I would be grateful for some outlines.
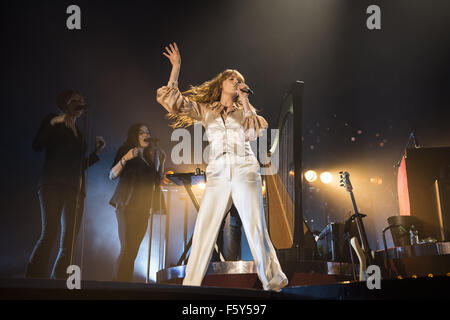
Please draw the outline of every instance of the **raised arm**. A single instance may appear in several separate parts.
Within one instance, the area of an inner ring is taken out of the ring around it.
[[[204,104],[192,101],[187,97],[182,95],[178,88],[178,81],[181,65],[181,56],[176,43],[168,45],[170,47],[165,47],[166,51],[162,54],[168,58],[172,66],[172,68],[167,86],[163,86],[157,90],[157,100],[169,113],[180,116],[186,116],[196,120],[201,121],[203,118],[205,108]]]
[[[126,164],[126,162],[138,156],[138,148],[133,148],[126,151],[125,148],[121,147],[118,151],[115,157],[113,164],[109,173],[109,177],[111,181],[112,180],[116,179],[120,175]]]
[[[181,65],[181,56],[178,47],[176,43],[173,44],[169,44],[169,47],[165,46],[166,52],[163,52],[163,55],[167,57],[171,63],[172,67],[169,80],[168,82],[168,86],[170,86],[174,83],[178,83],[178,81]]]

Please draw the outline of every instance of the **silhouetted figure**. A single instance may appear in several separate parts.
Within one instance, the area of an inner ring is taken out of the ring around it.
[[[110,180],[120,178],[110,202],[116,209],[116,214],[118,225],[118,231],[121,247],[116,268],[114,281],[130,282],[133,276],[134,264],[141,243],[146,233],[151,208],[153,213],[160,210],[160,182],[163,175],[165,156],[164,152],[151,144],[150,130],[146,124],[136,123],[129,128],[127,140],[117,151],[110,173]]]
[[[86,147],[85,137],[76,125],[76,121],[85,111],[87,107],[80,92],[68,90],[61,93],[57,99],[57,106],[63,111],[61,115],[50,114],[45,117],[33,142],[32,146],[35,151],[45,151],[45,159],[42,173],[38,185],[38,195],[40,200],[42,228],[41,235],[35,246],[28,263],[25,277],[42,278],[49,278],[48,265],[52,249],[56,241],[56,237],[59,229],[61,232],[58,255],[52,269],[50,277],[61,279],[67,277],[66,270],[71,263],[74,248],[83,214],[85,194],[84,170],[99,160],[98,155],[106,144],[101,136],[96,138],[95,152],[91,153],[88,158],[85,157]]]
[[[225,261],[237,261],[241,260],[241,247],[242,227],[242,223],[238,213],[234,205],[233,204],[229,212],[226,216],[222,223],[217,240],[217,243],[219,251],[222,254]],[[221,261],[218,253],[214,250],[213,252],[212,261],[217,262]]]

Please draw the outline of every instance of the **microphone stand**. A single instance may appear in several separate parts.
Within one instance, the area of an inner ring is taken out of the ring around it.
[[[399,160],[394,167],[396,168],[400,167],[401,162],[412,140],[414,141],[414,146],[415,148],[419,148],[421,147],[418,143],[416,138],[415,133],[416,132],[412,131],[409,136],[408,140],[405,147],[404,148],[401,156]]]
[[[83,128],[81,134],[80,166],[79,176],[81,180],[80,182],[80,186],[77,193],[76,202],[75,214],[73,226],[72,242],[71,246],[70,259],[70,265],[74,264],[73,263],[74,250],[77,232],[77,226],[79,215],[80,208],[83,208],[83,213],[82,211],[80,215],[82,220],[84,209],[84,206],[81,206],[81,201],[85,201],[81,195],[83,191],[83,183],[87,192],[87,181],[88,177],[87,173],[89,165],[89,152],[86,162],[86,168],[84,168],[85,153],[89,150],[90,144],[90,132],[88,122],[88,109],[86,108],[83,113]],[[82,246],[82,255],[81,259],[83,260],[83,252],[84,240]],[[84,224],[83,226],[83,239],[84,237]],[[82,267],[80,265],[80,270]]]
[[[150,270],[151,264],[150,266],[151,261],[152,241],[153,226],[153,222],[155,211],[154,213],[151,207],[150,210],[150,221],[149,232],[148,249],[147,266],[146,283],[150,283]],[[153,205],[153,201],[155,201],[155,185],[153,186],[152,197],[152,207]]]
[[[157,213],[153,211],[154,201],[159,201],[160,217],[160,225],[161,223],[161,217],[163,208],[162,207],[161,198],[161,194],[156,200],[156,189],[159,185],[159,183],[157,187],[156,182],[153,185],[153,189],[151,197],[152,197],[152,204],[150,210],[150,219],[149,236],[148,247],[147,268],[146,283],[150,283],[150,274],[151,260],[152,242],[153,228],[154,214]],[[152,144],[153,160],[152,166],[156,166],[157,162],[159,166],[158,168],[158,172],[163,165],[161,162],[159,150],[158,145],[158,139],[151,139],[148,141]],[[161,251],[161,239],[159,245]],[[164,174],[164,167],[162,171]]]

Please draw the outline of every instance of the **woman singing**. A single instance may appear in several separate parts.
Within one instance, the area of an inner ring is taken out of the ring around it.
[[[118,231],[121,247],[114,281],[131,282],[133,273],[135,260],[146,231],[151,207],[154,214],[159,208],[161,194],[159,185],[163,174],[164,154],[161,150],[152,147],[149,127],[142,123],[136,123],[129,128],[127,140],[118,150],[109,176],[111,180],[120,177],[114,193],[109,203],[116,208],[116,215],[118,223]]]
[[[250,147],[248,140],[255,140],[262,130],[268,127],[264,118],[258,116],[248,100],[247,87],[241,74],[235,70],[226,70],[210,80],[183,93],[179,91],[177,83],[181,64],[181,57],[176,44],[170,45],[163,54],[171,61],[172,69],[168,85],[157,89],[157,100],[177,121],[174,126],[187,126],[198,120],[204,126],[209,142],[210,152],[209,161],[206,171],[207,183],[195,226],[191,251],[183,284],[200,286],[203,280],[222,221],[233,202],[241,218],[243,226],[257,269],[258,275],[264,289],[278,291],[289,283],[281,268],[267,231],[263,208],[260,166]]]
[[[40,128],[33,142],[32,146],[35,151],[45,150],[45,157],[44,166],[38,186],[38,192],[41,208],[42,229],[40,238],[37,242],[31,255],[26,272],[26,277],[47,278],[49,274],[47,268],[50,256],[59,229],[61,226],[61,234],[59,244],[59,251],[50,277],[61,279],[67,277],[66,269],[70,265],[74,247],[83,213],[85,192],[84,170],[99,160],[98,155],[105,145],[102,137],[96,137],[96,149],[89,157],[85,159],[86,145],[85,139],[76,125],[76,121],[83,113],[86,108],[83,96],[78,91],[68,90],[61,93],[57,99],[57,105],[64,112],[60,115],[50,114],[43,120]]]

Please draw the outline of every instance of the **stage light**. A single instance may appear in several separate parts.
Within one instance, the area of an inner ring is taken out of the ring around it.
[[[309,182],[313,182],[316,181],[317,177],[317,173],[313,170],[310,170],[306,171],[304,175],[306,180]]]
[[[382,179],[378,177],[374,177],[370,178],[370,181],[371,183],[381,185],[382,183]]]
[[[266,187],[265,180],[263,180],[262,187],[262,192],[264,198],[266,195]]]
[[[199,189],[204,190],[206,186],[206,184],[202,182],[200,183],[197,184],[197,185]]]
[[[328,184],[332,181],[332,177],[331,173],[327,172],[324,172],[320,174],[320,179],[323,183]]]
[[[164,173],[162,181],[163,181],[163,184],[168,185],[172,184],[172,182],[167,178],[167,174],[168,175],[174,174],[174,172],[170,170],[169,170]]]

